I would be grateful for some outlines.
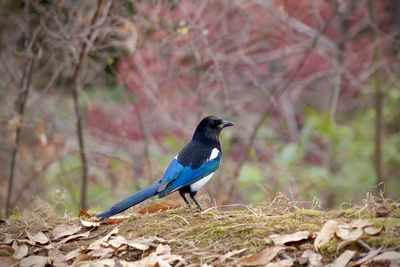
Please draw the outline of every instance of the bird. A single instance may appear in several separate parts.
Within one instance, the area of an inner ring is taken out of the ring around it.
[[[162,178],[149,186],[131,195],[117,203],[110,208],[96,215],[98,219],[103,220],[126,210],[156,195],[160,198],[164,197],[174,192],[178,191],[181,196],[189,208],[193,208],[192,207],[186,196],[188,194],[197,207],[198,211],[203,209],[195,197],[199,189],[205,185],[211,178],[216,170],[219,168],[222,156],[222,150],[219,138],[222,129],[235,125],[235,123],[216,116],[207,116],[201,120],[195,130],[191,140],[175,157],[170,163],[163,175]]]

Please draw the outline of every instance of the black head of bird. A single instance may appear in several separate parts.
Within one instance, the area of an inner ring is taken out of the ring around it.
[[[209,116],[204,118],[203,118],[199,124],[198,125],[195,131],[192,139],[196,141],[215,142],[219,142],[219,136],[222,129],[231,126],[235,125],[233,122],[225,120],[219,117],[215,116]]]

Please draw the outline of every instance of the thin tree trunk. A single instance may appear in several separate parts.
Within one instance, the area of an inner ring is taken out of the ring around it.
[[[384,94],[381,87],[381,68],[379,67],[373,77],[375,94],[374,93],[375,125],[374,148],[374,164],[376,176],[376,190],[379,195],[384,193],[384,174],[382,159],[382,151],[383,129],[383,111],[382,113]],[[379,32],[374,28],[374,40],[376,44],[374,51],[374,59],[375,63],[379,63],[381,59],[380,43]],[[369,14],[371,23],[375,23],[375,18],[373,12],[373,1],[369,0],[368,3]]]
[[[29,60],[27,67],[27,70],[23,78],[22,84],[23,88],[15,102],[17,111],[20,121],[20,125],[16,128],[15,142],[13,145],[12,152],[10,168],[10,172],[8,180],[7,192],[5,208],[5,214],[7,217],[10,213],[10,205],[12,197],[12,192],[14,180],[16,160],[20,139],[21,134],[24,115],[25,111],[26,103],[28,99],[31,84],[33,69],[35,58],[33,55]],[[32,47],[36,41],[33,41]]]
[[[103,5],[102,0],[98,0],[97,7],[95,13],[89,26],[90,28],[89,32],[87,36],[88,41],[85,41],[82,46],[80,54],[78,63],[74,71],[73,76],[74,85],[72,90],[72,94],[76,119],[76,133],[79,143],[79,154],[81,159],[82,169],[81,194],[80,204],[80,208],[84,209],[86,210],[88,206],[87,201],[88,179],[88,168],[86,150],[85,145],[85,141],[83,131],[83,127],[82,116],[79,102],[81,85],[80,78],[80,73],[88,52],[88,42],[91,41],[95,23],[100,13],[101,8]]]

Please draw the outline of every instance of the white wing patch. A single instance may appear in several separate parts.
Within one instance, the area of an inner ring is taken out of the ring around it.
[[[208,175],[196,182],[190,185],[190,188],[192,192],[196,192],[202,187],[210,180],[214,173],[212,173]]]
[[[220,152],[217,148],[214,148],[211,153],[210,158],[208,159],[209,161],[214,159],[217,158]]]

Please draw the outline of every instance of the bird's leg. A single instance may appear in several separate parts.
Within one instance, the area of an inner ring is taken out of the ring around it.
[[[197,206],[200,211],[202,210],[202,208],[195,198],[195,197],[197,193],[198,192],[191,192],[189,193],[191,198]]]
[[[182,197],[189,208],[191,208],[191,206],[185,195],[185,192],[181,190],[180,189],[179,193],[181,197]]]

